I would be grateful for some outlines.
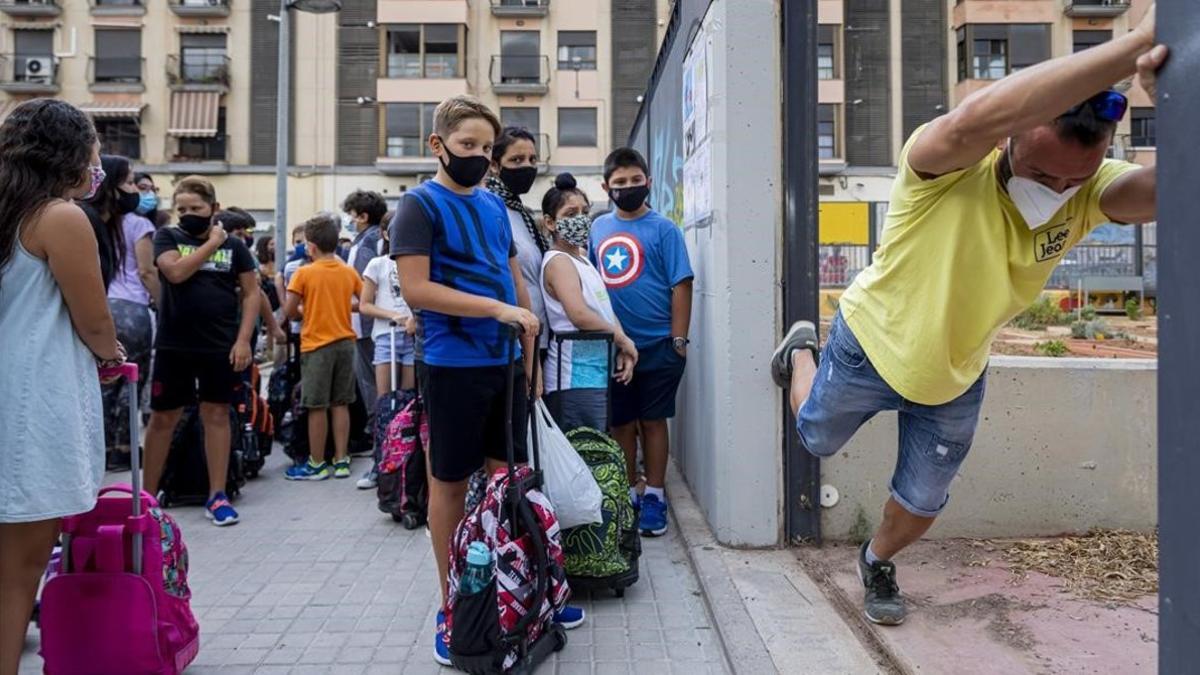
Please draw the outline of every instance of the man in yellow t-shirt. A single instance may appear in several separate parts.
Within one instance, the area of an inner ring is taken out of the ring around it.
[[[1135,30],[1106,44],[1021,71],[967,98],[953,111],[916,130],[901,153],[882,242],[872,261],[844,294],[828,340],[818,359],[816,330],[811,322],[795,323],[774,354],[771,367],[777,383],[788,389],[801,440],[812,455],[829,457],[844,445],[862,424],[881,411],[899,411],[899,454],[881,526],[860,551],[858,567],[865,589],[864,609],[868,620],[885,625],[901,624],[907,614],[891,558],[924,534],[947,503],[949,486],[971,445],[984,395],[985,372],[992,339],[1002,326],[1037,299],[1053,269],[1069,249],[1102,222],[1139,223],[1154,219],[1155,171],[1104,158],[1128,104],[1125,96],[1107,87],[1137,71],[1151,94],[1155,72],[1166,56],[1165,47],[1154,47],[1154,7]]]

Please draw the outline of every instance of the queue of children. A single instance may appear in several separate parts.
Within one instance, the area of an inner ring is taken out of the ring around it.
[[[134,173],[127,159],[91,156],[87,186],[53,185],[44,217],[75,218],[52,200],[81,198],[82,217],[99,243],[94,281],[111,299],[95,316],[83,315],[73,294],[65,297],[77,330],[92,352],[114,362],[127,357],[117,335],[148,373],[149,419],[144,438],[145,488],[158,492],[183,412],[194,407],[203,429],[203,453],[209,481],[204,513],[219,527],[239,522],[225,483],[231,456],[230,404],[243,385],[262,329],[276,346],[276,363],[298,335],[300,404],[306,411],[309,458],[286,470],[287,479],[307,481],[350,477],[348,406],[361,397],[370,411],[372,399],[395,388],[420,390],[429,424],[429,526],[444,596],[450,535],[463,516],[468,477],[503,466],[510,419],[516,460],[526,462],[527,394],[544,392],[562,428],[610,428],[626,452],[632,500],[642,500],[642,533],[661,536],[667,528],[662,482],[668,446],[665,419],[671,416],[686,349],[691,272],[679,232],[646,204],[650,180],[645,162],[633,149],[619,149],[605,163],[605,187],[617,210],[591,223],[591,202],[570,174],[559,175],[542,198],[540,215],[524,202],[540,171],[536,137],[526,129],[502,128],[496,114],[472,97],[459,96],[439,104],[428,143],[440,166],[435,178],[406,192],[393,217],[380,194],[356,190],[342,206],[357,235],[343,242],[341,220],[330,214],[316,215],[295,232],[291,254],[268,239],[254,240],[255,219],[243,209],[222,206],[211,183],[194,175],[176,182],[171,199],[176,225],[157,227],[164,214],[151,176]],[[552,340],[550,334],[600,330],[613,335],[615,369],[610,373],[605,349]],[[80,126],[76,137],[94,144],[94,130],[66,103],[38,103],[54,109],[64,127]],[[522,336],[515,381],[508,374],[509,330],[519,324]],[[22,235],[21,246],[44,259],[56,243]],[[554,620],[568,628],[583,623],[583,610],[561,606]],[[639,479],[636,461],[639,444],[646,456],[645,496],[633,490]],[[107,443],[115,464],[129,449],[120,445],[120,422]],[[435,653],[439,662],[450,662],[440,615]],[[110,385],[108,420],[121,420],[120,400]],[[25,115],[16,110],[5,127],[14,140]],[[373,471],[358,486],[374,487]],[[10,256],[16,247],[15,230],[8,239]],[[76,281],[65,277],[56,281],[65,288]],[[91,400],[72,406],[88,412]],[[390,365],[400,366],[394,384]],[[332,459],[324,454],[331,437]]]

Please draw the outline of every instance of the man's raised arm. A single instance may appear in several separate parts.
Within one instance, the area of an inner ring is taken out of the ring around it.
[[[1136,29],[1114,40],[1079,53],[1045,62],[1013,74],[968,97],[954,110],[932,122],[914,143],[908,154],[908,165],[922,178],[929,179],[972,166],[988,154],[1001,140],[1051,122],[1072,107],[1135,73],[1139,58],[1154,47],[1155,7],[1152,5]]]

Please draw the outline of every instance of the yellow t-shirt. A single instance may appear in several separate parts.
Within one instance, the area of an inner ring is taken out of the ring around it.
[[[1110,220],[1100,210],[1100,197],[1115,179],[1138,166],[1107,159],[1094,177],[1045,225],[1032,231],[997,180],[998,149],[970,168],[923,181],[908,165],[907,154],[924,127],[917,129],[903,148],[880,246],[874,254],[873,263],[856,278],[839,302],[844,318],[882,378],[905,399],[925,405],[939,405],[957,398],[977,380],[987,365],[991,343],[999,329],[1038,298],[1052,272],[1065,253],[1095,227]]]

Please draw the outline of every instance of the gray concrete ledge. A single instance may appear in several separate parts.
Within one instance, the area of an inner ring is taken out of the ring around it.
[[[680,472],[671,463],[668,474],[668,489],[676,527],[695,571],[731,672],[751,674],[780,673],[787,675],[869,674],[891,672],[875,659],[792,552],[776,549],[745,550],[724,548],[717,544]]]

